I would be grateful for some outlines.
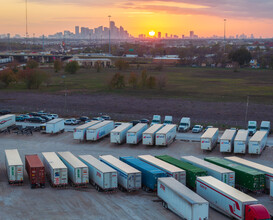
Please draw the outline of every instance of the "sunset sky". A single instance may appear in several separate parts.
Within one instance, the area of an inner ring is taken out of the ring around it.
[[[150,30],[158,32],[181,35],[183,34],[188,35],[190,30],[194,30],[197,35],[206,37],[215,34],[221,36],[223,35],[223,19],[227,18],[227,36],[239,34],[243,33],[249,35],[253,33],[255,37],[273,37],[273,0],[168,0],[100,0],[28,0],[28,17],[29,35],[32,36],[35,32],[35,36],[53,34],[65,30],[73,31],[76,25],[92,28],[102,25],[108,27],[108,15],[111,15],[117,26],[123,26],[131,35],[136,36],[143,33],[147,35]],[[0,34],[9,33],[13,34],[18,33],[23,36],[25,32],[25,0],[1,0],[0,27]]]

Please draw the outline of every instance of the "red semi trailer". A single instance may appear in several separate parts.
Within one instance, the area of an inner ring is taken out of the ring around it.
[[[29,177],[30,185],[31,183],[31,188],[35,188],[39,187],[44,188],[45,186],[45,169],[44,165],[37,154],[35,155],[26,155],[25,158],[25,167]]]

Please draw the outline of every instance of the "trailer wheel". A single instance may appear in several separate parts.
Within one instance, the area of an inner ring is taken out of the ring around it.
[[[168,209],[168,207],[167,203],[163,201],[162,204],[162,206],[166,209]]]

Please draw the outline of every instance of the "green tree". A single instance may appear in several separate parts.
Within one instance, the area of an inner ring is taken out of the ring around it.
[[[49,77],[45,72],[39,69],[27,69],[20,72],[20,79],[24,81],[28,89],[39,89],[39,88],[44,82],[48,81]]]
[[[63,65],[61,60],[60,59],[56,59],[54,62],[54,69],[56,73],[60,71],[62,69],[62,65]]]
[[[16,82],[16,76],[12,70],[10,69],[6,69],[0,72],[0,81],[5,84],[6,88],[7,87],[13,82]]]
[[[240,66],[248,64],[252,58],[252,56],[250,52],[245,48],[241,48],[239,49],[238,49],[229,53],[229,60],[230,58],[233,62],[237,62]]]
[[[125,79],[124,75],[120,74],[121,73],[116,73],[112,78],[110,82],[110,86],[111,88],[115,88],[120,89],[125,87]]]
[[[141,82],[141,87],[144,88],[146,87],[147,83],[147,79],[148,77],[146,69],[142,71],[141,74],[141,80],[140,84]]]
[[[156,78],[153,76],[149,76],[147,80],[147,87],[150,89],[152,89],[156,87]]]
[[[128,80],[128,83],[131,87],[135,89],[137,87],[138,81],[137,74],[132,72],[132,74],[131,72]]]
[[[68,63],[67,63],[65,67],[65,72],[72,74],[74,74],[78,71],[80,67],[77,61],[72,61]]]
[[[28,60],[26,66],[28,67],[26,68],[33,69],[38,68],[39,67],[39,63],[32,59]]]
[[[120,59],[116,61],[115,64],[116,68],[118,68],[121,72],[121,70],[125,70],[129,68],[129,63],[127,61]]]

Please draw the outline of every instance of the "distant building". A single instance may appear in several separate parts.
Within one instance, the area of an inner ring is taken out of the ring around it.
[[[75,35],[79,36],[79,26],[75,26]]]
[[[103,67],[109,67],[113,64],[112,63],[111,59],[103,58],[82,58],[74,57],[66,61],[68,63],[72,61],[77,61],[80,66],[87,67],[95,67],[96,63],[98,63]]]
[[[158,56],[153,58],[153,63],[156,64],[172,65],[174,65],[179,63],[180,59],[178,55],[168,55],[164,56]]]
[[[160,40],[161,36],[161,32],[158,32],[158,37]]]
[[[190,38],[193,39],[194,37],[194,31],[190,31]]]

